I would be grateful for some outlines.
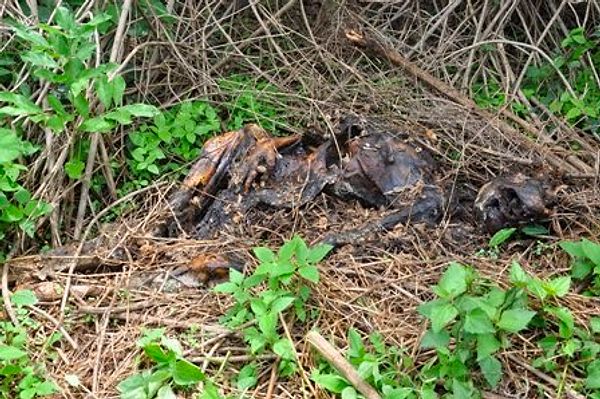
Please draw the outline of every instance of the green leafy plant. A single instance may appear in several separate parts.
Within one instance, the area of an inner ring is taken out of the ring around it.
[[[179,342],[164,335],[164,329],[147,330],[142,337],[137,341],[137,345],[142,348],[144,354],[154,365],[149,369],[144,370],[129,377],[118,384],[118,389],[122,399],[151,399],[156,398],[161,399],[176,398],[175,390],[191,388],[207,380],[200,368],[183,357],[183,350]]]
[[[419,312],[429,320],[431,325],[421,343],[424,348],[435,348],[437,356],[422,370],[425,377],[440,379],[446,392],[451,392],[455,397],[470,398],[479,395],[473,370],[479,369],[489,387],[495,387],[502,378],[502,365],[495,355],[501,349],[510,346],[510,336],[526,329],[536,312],[529,308],[526,293],[523,289],[515,287],[505,290],[481,280],[472,268],[453,262],[433,289],[438,298],[419,306]],[[454,348],[449,346],[451,339],[454,339]]]
[[[51,206],[43,202],[33,199],[31,193],[18,183],[22,172],[27,169],[19,163],[19,158],[31,155],[38,149],[27,141],[21,140],[19,136],[11,130],[0,127],[0,240],[4,239],[6,233],[13,225],[17,225],[32,238],[35,231],[35,221],[40,217],[47,214],[52,210]],[[4,249],[0,244],[0,252]]]
[[[260,262],[253,274],[247,277],[232,268],[230,272],[230,280],[215,287],[216,292],[230,294],[236,302],[223,318],[223,323],[230,328],[242,329],[244,340],[250,345],[251,353],[256,354],[271,351],[280,356],[279,371],[283,376],[292,374],[296,369],[296,354],[292,342],[281,334],[282,328],[281,320],[290,315],[289,309],[293,309],[292,317],[302,322],[306,321],[308,315],[306,304],[311,292],[310,283],[316,284],[319,280],[319,273],[316,264],[322,260],[333,247],[324,244],[309,248],[299,236],[295,236],[284,244],[276,253],[265,247],[254,248],[254,253]],[[247,369],[248,376],[252,375],[251,370]],[[252,379],[246,379],[244,386]]]
[[[147,185],[153,176],[170,172],[181,170],[180,164],[189,162],[197,158],[204,141],[219,132],[221,128],[217,111],[206,101],[195,101],[182,104],[169,111],[160,113],[154,116],[152,123],[142,125],[134,132],[128,134],[130,154],[128,161],[131,173],[140,186]]]
[[[419,387],[414,383],[409,373],[414,367],[412,358],[398,347],[386,345],[379,333],[371,333],[367,344],[355,329],[349,329],[347,338],[349,345],[345,355],[348,360],[356,369],[361,377],[378,391],[384,399],[400,399],[435,398],[433,382],[426,383]],[[350,399],[362,397],[348,381],[326,362],[320,362],[312,372],[311,377],[320,387],[332,393],[340,395],[344,399]]]
[[[583,239],[579,241],[564,241],[559,244],[562,249],[572,257],[572,265],[571,274],[574,279],[588,282],[586,294],[596,296],[600,295],[600,244],[591,241],[587,239]]]
[[[50,395],[59,392],[56,384],[45,377],[45,370],[42,364],[32,360],[29,354],[39,351],[48,351],[41,346],[37,347],[31,333],[38,328],[37,324],[30,316],[28,306],[35,305],[37,299],[32,291],[22,290],[14,293],[11,297],[11,302],[15,309],[19,324],[15,325],[9,321],[0,321],[0,398],[11,398],[28,399]],[[51,343],[61,338],[59,334],[51,338]]]

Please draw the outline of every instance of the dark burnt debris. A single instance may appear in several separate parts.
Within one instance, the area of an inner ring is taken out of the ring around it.
[[[358,242],[366,235],[391,229],[398,224],[413,223],[438,224],[445,214],[452,215],[443,181],[443,172],[428,151],[408,140],[408,135],[366,119],[352,115],[341,118],[331,138],[311,131],[306,136],[274,137],[256,125],[248,125],[239,131],[226,133],[207,142],[201,155],[179,190],[169,200],[173,215],[154,232],[162,236],[179,236],[182,228],[187,235],[199,239],[210,239],[225,225],[239,223],[250,210],[257,207],[292,209],[302,207],[322,194],[349,201],[358,201],[363,207],[387,210],[379,220],[367,222],[360,227],[330,234],[322,240],[336,246]],[[548,187],[540,180],[517,174],[497,178],[482,186],[474,204],[474,213],[482,230],[492,233],[502,228],[540,220],[548,216],[550,199]]]

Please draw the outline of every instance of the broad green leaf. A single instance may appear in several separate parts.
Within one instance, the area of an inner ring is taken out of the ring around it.
[[[365,352],[364,346],[361,338],[358,332],[353,328],[348,329],[348,336],[349,348],[346,354],[351,358],[359,358],[363,356]]]
[[[288,240],[282,245],[278,251],[277,255],[278,261],[288,261],[292,258],[295,253],[297,242],[295,236],[292,240]]]
[[[177,397],[173,391],[170,385],[164,385],[158,390],[157,394],[156,399],[177,399]]]
[[[463,399],[468,399],[473,398],[473,390],[470,384],[466,383],[454,378],[452,382],[452,388],[453,398],[458,399],[458,398]]]
[[[85,132],[89,132],[93,133],[98,132],[107,132],[113,129],[113,124],[108,121],[102,117],[95,117],[84,121],[80,127],[81,130]]]
[[[510,273],[510,279],[511,283],[519,287],[525,287],[530,279],[527,273],[523,270],[521,266],[517,261],[513,261],[511,266]]]
[[[582,248],[587,258],[591,260],[596,266],[600,266],[600,244],[595,243],[586,239],[582,239]]]
[[[22,142],[18,136],[13,132],[7,129],[0,128],[0,164],[12,162],[20,156],[21,156]]]
[[[27,352],[24,351],[14,347],[2,344],[0,344],[0,360],[5,361],[10,361],[22,358],[27,356]]]
[[[156,107],[148,104],[129,104],[131,105],[126,105],[119,108],[118,109],[125,111],[136,117],[152,117],[156,115],[160,112]]]
[[[172,372],[174,382],[179,385],[193,385],[205,380],[205,377],[200,368],[192,363],[184,359],[180,359],[176,361],[176,362]]]
[[[585,386],[589,389],[600,389],[600,360],[595,360],[587,366],[587,376],[585,382]]]
[[[535,277],[531,277],[527,285],[527,288],[529,292],[542,301],[544,301],[546,298],[548,294],[547,290],[545,289],[544,284],[541,280]]]
[[[545,309],[558,319],[559,329],[559,334],[561,338],[571,338],[574,332],[575,324],[573,315],[569,309],[562,307],[553,307]]]
[[[479,360],[479,365],[483,375],[490,387],[495,388],[501,379],[502,377],[502,366],[499,360],[492,356],[490,356]]]
[[[64,166],[66,174],[70,179],[77,180],[81,178],[85,165],[82,161],[76,159],[66,162]]]
[[[313,265],[308,265],[306,266],[300,267],[298,270],[299,273],[303,278],[316,284],[317,283],[319,282],[319,272],[317,267]]]
[[[495,331],[494,327],[490,319],[486,313],[481,309],[475,309],[467,313],[465,320],[464,328],[466,332],[474,334],[479,334],[494,333]]]
[[[106,109],[110,108],[112,103],[114,94],[112,82],[108,81],[107,77],[102,77],[96,80],[96,92],[99,99]]]
[[[349,387],[344,388],[341,393],[341,399],[356,399],[358,398],[358,394],[356,391],[352,386],[347,386]]]
[[[278,313],[282,312],[286,309],[294,302],[295,298],[296,297],[290,296],[286,296],[278,298],[271,304],[271,308],[274,312]]]
[[[311,376],[311,378],[316,384],[330,392],[335,393],[341,393],[344,389],[350,385],[344,378],[336,374],[323,374],[319,373],[315,370]]]
[[[443,303],[434,307],[431,311],[431,324],[433,332],[437,333],[454,320],[458,314],[457,310],[452,304],[448,303]]]
[[[450,342],[450,335],[446,331],[442,331],[435,333],[429,329],[423,337],[421,343],[421,347],[426,348],[433,348],[438,349],[447,348]]]
[[[125,91],[126,85],[125,81],[123,77],[119,75],[118,75],[113,78],[112,82],[113,94],[113,98],[114,104],[118,106],[122,104],[123,96]]]
[[[19,290],[14,292],[11,296],[11,303],[17,307],[24,306],[32,306],[36,304],[38,300],[34,292],[30,290]]]
[[[524,227],[520,230],[525,234],[527,235],[534,236],[544,235],[548,234],[548,230],[546,227],[538,225],[529,225]]]
[[[592,317],[590,320],[590,328],[592,332],[596,334],[600,333],[600,317]]]
[[[501,344],[499,340],[494,336],[496,335],[489,333],[491,334],[481,334],[477,336],[477,360],[480,360],[489,356],[497,352],[501,348]]]
[[[51,57],[47,54],[43,52],[39,51],[30,51],[21,55],[21,59],[26,62],[30,63],[35,66],[50,69],[59,68],[59,64]]]
[[[326,244],[321,244],[311,248],[308,250],[307,261],[310,263],[317,263],[324,259],[327,255],[333,248],[333,246]]]
[[[278,314],[273,312],[262,315],[258,319],[258,325],[260,330],[268,340],[273,339],[277,335],[276,331],[278,322]]]
[[[467,291],[467,287],[468,271],[463,265],[453,262],[444,273],[438,284],[434,288],[434,292],[439,296],[443,298],[450,299],[454,298]]]
[[[493,248],[498,247],[506,241],[515,233],[517,229],[515,228],[506,228],[500,230],[493,235],[489,242],[489,247]]]
[[[212,382],[208,381],[204,384],[204,389],[203,391],[198,398],[199,399],[224,399],[220,394],[216,386]]]
[[[239,285],[244,281],[244,274],[233,268],[230,268],[229,273],[229,280],[233,283]]]
[[[255,364],[248,364],[243,367],[238,374],[236,383],[238,390],[242,391],[246,390],[255,386],[258,381],[257,368]]]
[[[583,279],[590,275],[594,269],[594,265],[588,258],[583,257],[581,258],[577,258],[573,261],[571,273],[574,279]]]
[[[584,251],[582,247],[582,243],[581,241],[577,242],[571,241],[563,241],[559,243],[559,245],[563,250],[573,257],[578,258],[582,258],[586,256]]]
[[[264,247],[254,247],[253,251],[255,255],[261,262],[266,263],[273,262],[276,258],[274,252],[268,248]]]
[[[506,331],[516,333],[526,328],[528,324],[536,313],[536,312],[524,309],[510,309],[503,312],[497,326],[502,329]]]
[[[559,297],[564,297],[568,292],[570,288],[571,281],[571,277],[567,276],[562,276],[553,279],[546,283],[545,286],[546,290],[550,296]]]
[[[169,362],[172,357],[162,349],[161,345],[153,342],[146,345],[143,349],[145,354],[151,359],[158,363],[165,363]]]
[[[214,292],[221,293],[232,293],[236,292],[239,288],[235,283],[229,282],[225,282],[217,285],[213,288]]]
[[[294,348],[291,342],[286,338],[282,338],[276,342],[273,346],[273,352],[278,355],[283,359],[294,360],[296,356]]]

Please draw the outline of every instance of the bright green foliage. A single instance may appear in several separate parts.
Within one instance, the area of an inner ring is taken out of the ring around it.
[[[147,330],[137,343],[143,350],[145,356],[154,364],[152,368],[144,370],[127,378],[118,384],[121,399],[159,399],[176,398],[175,390],[189,388],[207,380],[200,368],[183,357],[183,349],[177,340],[165,337],[163,329]]]
[[[572,29],[561,43],[561,48],[556,51],[552,58],[552,63],[545,62],[538,66],[529,66],[521,88],[525,96],[529,99],[534,97],[554,113],[564,117],[568,122],[596,135],[600,133],[600,115],[599,110],[600,88],[592,70],[586,63],[591,61],[597,71],[600,67],[600,48],[597,44],[598,32],[589,35],[581,28]],[[505,105],[507,101],[506,92],[493,77],[483,81],[478,81],[472,85],[473,98],[478,105],[485,108],[498,108]],[[514,113],[525,117],[530,111],[520,102],[514,100],[510,104]],[[573,90],[573,94],[567,89],[564,82],[559,76],[558,71],[566,78]]]
[[[231,268],[230,280],[215,287],[215,291],[231,295],[236,303],[227,313],[223,319],[225,325],[232,328],[246,327],[242,329],[244,340],[248,343],[253,354],[259,354],[269,350],[281,358],[279,369],[281,375],[291,375],[296,369],[296,353],[292,343],[282,334],[281,315],[287,320],[292,308],[294,317],[304,323],[308,318],[306,304],[312,290],[307,283],[319,283],[319,273],[316,264],[322,260],[333,247],[324,244],[309,248],[299,236],[295,236],[281,247],[277,253],[266,247],[255,248],[254,253],[260,262],[253,274],[247,277]],[[238,378],[238,386],[249,387],[250,382],[256,383],[255,374],[247,369],[247,375]]]
[[[600,244],[591,241],[584,238],[584,239],[575,242],[565,241],[560,243],[561,248],[573,258],[571,273],[573,278],[579,280],[590,281],[586,292],[586,294],[596,296],[600,295]]]
[[[257,123],[267,131],[274,133],[283,125],[282,121],[285,110],[281,93],[276,87],[263,81],[252,81],[248,77],[241,75],[234,75],[222,80],[219,83],[220,88],[227,94],[228,99],[224,104],[228,114],[227,125],[227,129],[234,130],[240,129],[245,123]]]
[[[215,109],[208,102],[200,101],[184,103],[168,111],[157,114],[151,123],[144,124],[127,136],[130,141],[128,163],[132,174],[140,186],[145,186],[157,175],[172,172],[181,169],[181,164],[193,161],[199,155],[202,145],[206,139],[220,132],[220,120]]]
[[[410,356],[395,346],[389,346],[384,343],[382,337],[377,333],[372,333],[369,338],[370,343],[366,345],[357,330],[351,329],[347,332],[349,347],[346,353],[346,358],[355,368],[363,379],[381,393],[382,399],[413,399],[427,397],[434,397],[434,381],[425,382],[421,387],[415,385],[408,373],[413,367],[413,362]],[[311,378],[323,389],[335,394],[339,394],[342,399],[362,397],[347,380],[340,376],[336,370],[323,360],[312,372]]]
[[[0,321],[0,398],[11,398],[28,399],[50,395],[59,392],[56,384],[44,377],[45,371],[42,364],[32,361],[30,353],[38,353],[45,350],[35,345],[35,341],[31,335],[38,327],[37,323],[29,317],[29,311],[27,307],[36,303],[37,299],[32,291],[16,291],[11,298],[11,302],[16,311],[20,325],[15,325],[8,321]],[[61,335],[57,334],[50,339],[50,345],[59,339]]]
[[[447,393],[459,397],[471,398],[479,395],[473,370],[479,369],[488,386],[495,387],[502,377],[502,367],[495,355],[500,349],[509,345],[511,335],[526,329],[536,313],[528,308],[526,291],[517,287],[504,290],[481,281],[473,269],[453,262],[433,289],[439,297],[420,306],[418,311],[430,321],[431,327],[424,337],[422,343],[423,348],[436,348],[437,357],[422,369],[423,378],[440,379]],[[452,350],[448,345],[451,339],[456,343]]]
[[[35,222],[39,217],[49,213],[52,208],[47,204],[32,198],[31,193],[18,183],[22,172],[27,169],[18,162],[19,158],[30,155],[37,150],[31,143],[21,140],[17,134],[10,130],[0,127],[0,241],[4,238],[5,234],[13,225],[17,225],[32,238],[35,231]],[[0,244],[0,252],[4,249]]]

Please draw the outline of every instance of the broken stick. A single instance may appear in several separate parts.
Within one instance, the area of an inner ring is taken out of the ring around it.
[[[367,399],[382,399],[375,389],[362,379],[358,373],[353,367],[342,355],[338,350],[316,331],[312,331],[307,334],[306,339],[333,367],[339,371],[341,375],[345,378]]]

